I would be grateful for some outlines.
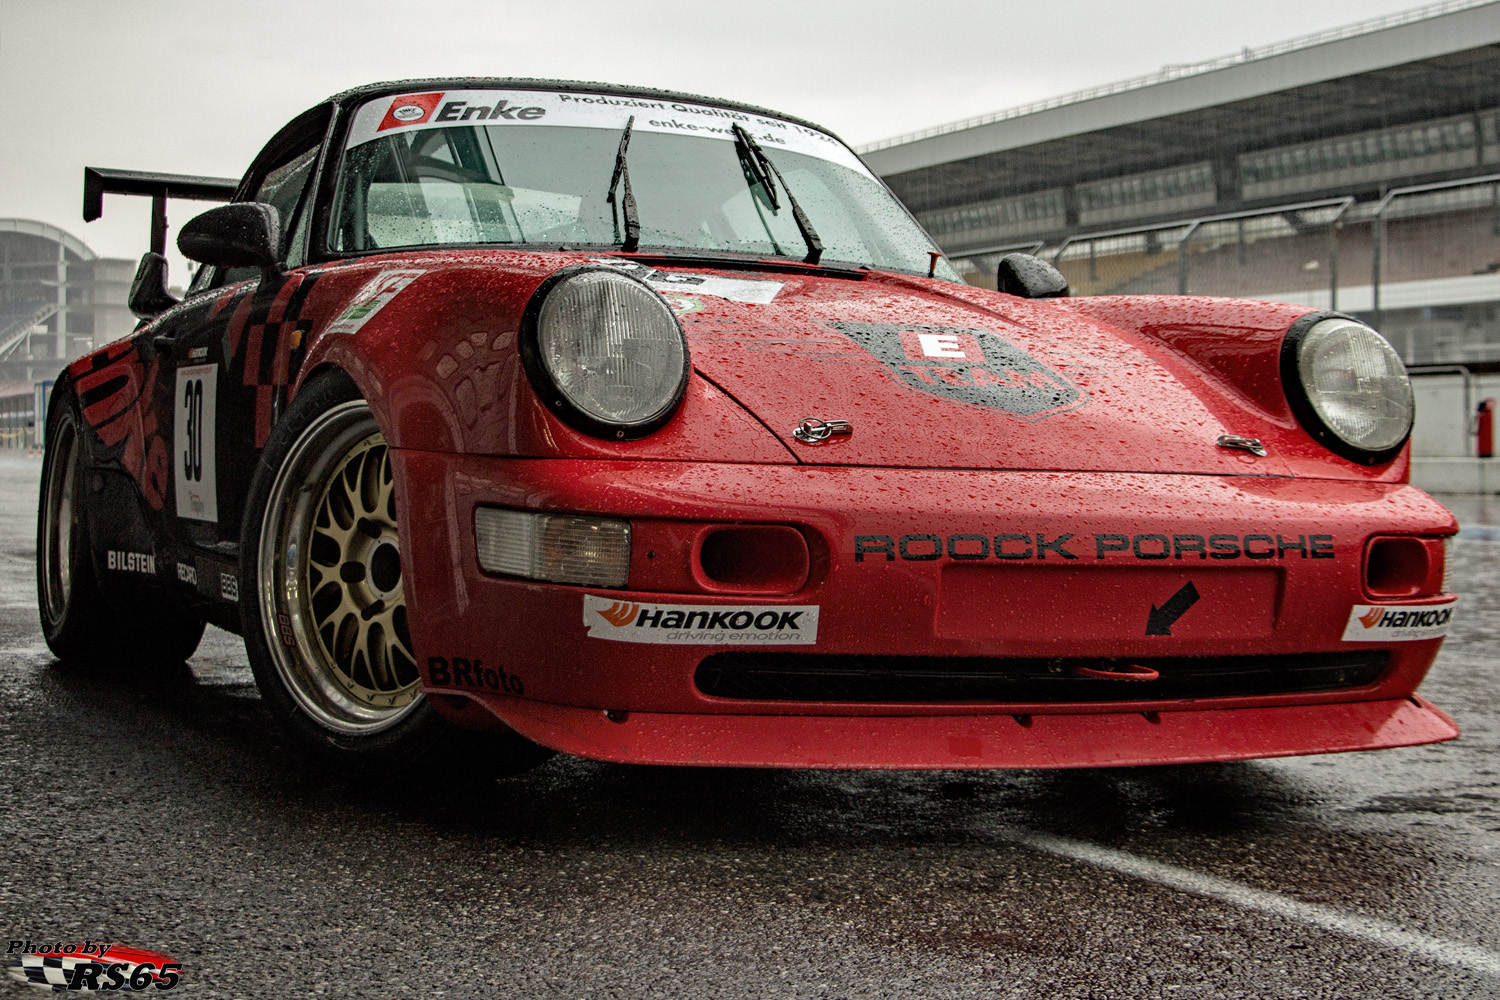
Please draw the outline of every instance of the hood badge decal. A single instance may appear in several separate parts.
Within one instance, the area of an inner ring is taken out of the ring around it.
[[[834,435],[852,435],[853,427],[849,421],[840,419],[826,420],[806,416],[791,433],[795,439],[806,444],[821,444]]]
[[[882,364],[888,373],[907,388],[963,405],[976,406],[1034,422],[1087,404],[1089,396],[1069,379],[991,331],[937,326],[833,322],[829,325],[852,340]]]

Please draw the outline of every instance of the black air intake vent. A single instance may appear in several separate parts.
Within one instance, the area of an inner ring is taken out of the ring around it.
[[[714,654],[702,660],[695,677],[697,688],[709,696],[749,700],[874,703],[1041,703],[1139,701],[1256,696],[1335,690],[1363,686],[1375,682],[1388,666],[1389,654],[1384,651],[1235,657],[1112,659],[1043,659],[763,653],[737,651]],[[1159,672],[1158,679],[1146,681],[1100,679],[1080,674],[1079,669],[1119,673],[1135,665]]]

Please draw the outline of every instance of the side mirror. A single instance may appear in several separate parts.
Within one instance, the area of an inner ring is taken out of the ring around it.
[[[997,288],[1004,293],[1030,299],[1060,297],[1067,297],[1069,293],[1068,281],[1055,266],[1037,257],[1021,253],[1010,253],[1001,258],[998,265]]]
[[[268,203],[244,202],[226,205],[204,212],[184,225],[178,235],[178,247],[185,256],[201,263],[222,267],[255,267],[274,271],[279,269],[281,242],[281,226],[278,211]]]
[[[128,307],[135,316],[142,319],[150,319],[179,302],[167,289],[168,262],[162,255],[152,252],[143,254],[129,292]]]

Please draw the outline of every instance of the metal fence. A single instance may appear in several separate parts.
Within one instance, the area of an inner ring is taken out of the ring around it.
[[[969,282],[994,287],[995,268],[1002,254],[1019,251],[1037,254],[1053,262],[1067,277],[1075,295],[1130,294],[1196,294],[1271,299],[1345,311],[1371,318],[1410,363],[1445,364],[1500,360],[1500,173],[1394,189],[1378,201],[1357,202],[1352,196],[1292,203],[1251,211],[1205,216],[1130,228],[1081,232],[1062,238],[972,249],[948,255]]]
[[[0,397],[0,449],[28,449],[40,446],[35,425],[35,409],[37,393],[30,391],[24,393]]]

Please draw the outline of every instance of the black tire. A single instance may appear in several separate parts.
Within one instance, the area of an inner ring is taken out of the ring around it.
[[[356,385],[342,372],[329,372],[310,379],[271,434],[251,480],[242,528],[240,608],[243,634],[257,684],[272,715],[311,752],[340,769],[390,777],[424,769],[451,776],[456,772],[513,773],[543,761],[550,753],[516,735],[462,732],[442,718],[423,696],[407,626],[389,449]]]
[[[201,618],[164,600],[119,597],[112,601],[95,574],[86,504],[86,433],[70,383],[60,380],[54,389],[48,415],[38,512],[36,557],[39,612],[45,640],[59,660],[115,664],[130,667],[154,667],[180,664],[195,652],[206,626]]]

